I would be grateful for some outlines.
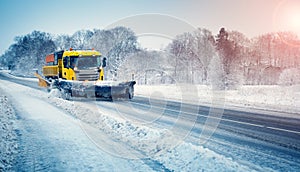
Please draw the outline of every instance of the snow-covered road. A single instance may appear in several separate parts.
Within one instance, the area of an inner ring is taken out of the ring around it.
[[[226,109],[217,129],[206,144],[199,144],[199,136],[207,119],[208,107],[189,104],[184,105],[177,101],[150,99],[137,97],[132,101],[118,101],[114,102],[98,101],[66,101],[54,96],[55,92],[51,94],[10,82],[7,78],[2,81],[0,76],[0,89],[8,98],[16,110],[19,153],[16,159],[15,170],[33,170],[102,171],[209,171],[286,171],[296,171],[300,169],[299,148],[299,125],[299,119],[292,116],[282,118],[277,113],[273,118],[271,114],[264,115],[257,111],[253,113]]]
[[[208,171],[250,171],[249,167],[238,163],[229,158],[203,147],[183,142],[166,129],[155,128],[139,125],[133,121],[121,119],[111,114],[103,114],[95,108],[94,103],[82,102],[72,102],[49,96],[48,93],[21,85],[5,80],[0,80],[0,86],[1,92],[7,96],[15,110],[17,118],[16,122],[16,127],[18,150],[12,166],[14,171],[127,171],[199,171],[203,170]],[[4,143],[10,140],[3,140]]]
[[[227,157],[231,157],[241,164],[247,163],[253,169],[261,171],[270,170],[276,170],[283,169],[292,171],[300,168],[299,149],[300,144],[299,140],[300,136],[299,123],[299,119],[280,118],[275,116],[265,115],[258,112],[254,113],[239,111],[225,109],[221,120],[212,136],[208,139],[204,146]],[[189,109],[173,108],[182,106],[177,102],[168,101],[162,104],[161,100],[151,100],[139,97],[136,97],[132,102],[118,102],[116,105],[108,102],[99,102],[95,103],[100,108],[105,109],[106,113],[113,114],[118,116],[147,126],[151,126],[170,130],[175,135],[184,141],[199,145],[201,138],[200,134],[205,127],[204,123],[208,115],[209,107],[201,107],[193,105],[189,105]],[[196,114],[190,109],[197,109]],[[279,128],[291,128],[285,130]],[[193,118],[197,115],[197,119]]]
[[[5,91],[11,102],[12,102],[17,114],[17,129],[19,150],[19,154],[17,155],[14,169],[17,171],[41,171],[39,170],[52,171],[136,171],[139,169],[144,169],[147,171],[151,171],[150,167],[140,160],[133,160],[120,158],[102,151],[89,138],[82,129],[80,123],[73,117],[54,106],[35,97],[28,93],[33,89],[5,81],[0,80],[0,88]]]

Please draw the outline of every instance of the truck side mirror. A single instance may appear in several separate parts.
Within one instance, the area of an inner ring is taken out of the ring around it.
[[[103,68],[106,67],[106,58],[105,56],[102,60],[102,66]]]

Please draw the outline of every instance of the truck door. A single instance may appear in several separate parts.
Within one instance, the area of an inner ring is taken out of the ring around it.
[[[62,72],[62,78],[68,80],[70,80],[70,74],[69,70],[70,66],[70,58],[68,57],[63,57],[63,61]]]

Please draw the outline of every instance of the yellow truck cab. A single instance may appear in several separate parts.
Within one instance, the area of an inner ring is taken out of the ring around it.
[[[78,50],[70,48],[70,50],[64,50],[55,52],[46,56],[46,64],[43,68],[43,74],[46,79],[57,79],[59,78],[67,80],[84,81],[98,81],[96,80],[104,81],[104,68],[106,65],[106,58],[102,56],[100,52],[93,50]]]
[[[106,65],[106,58],[102,56],[100,52],[93,50],[79,50],[72,49],[68,50],[64,50],[55,52],[46,56],[46,64],[43,68],[43,77],[37,73],[34,74],[39,80],[39,86],[44,87],[49,91],[53,89],[58,89],[61,93],[63,99],[69,100],[73,97],[78,97],[97,98],[109,100],[117,99],[119,98],[132,99],[134,95],[134,85],[137,83],[134,81],[107,81],[103,82],[104,78],[104,68]]]

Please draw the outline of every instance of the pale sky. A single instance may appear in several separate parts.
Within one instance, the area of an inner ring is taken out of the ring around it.
[[[147,14],[158,14],[173,17],[194,27],[206,28],[216,34],[222,26],[229,30],[235,30],[245,34],[246,36],[251,37],[257,36],[268,32],[285,31],[289,30],[295,32],[300,36],[300,0],[0,0],[0,15],[1,31],[0,54],[4,53],[7,48],[14,42],[14,37],[30,33],[34,30],[42,31],[55,34],[72,34],[78,30],[87,29],[104,29],[109,26],[118,24],[119,21],[136,15]],[[177,29],[175,25],[170,25],[166,28],[171,32],[183,32],[185,27],[181,27],[184,29]],[[137,22],[141,20],[134,19],[132,24],[147,26],[149,30],[154,25],[148,26],[142,22]],[[154,16],[153,20],[158,21]]]

